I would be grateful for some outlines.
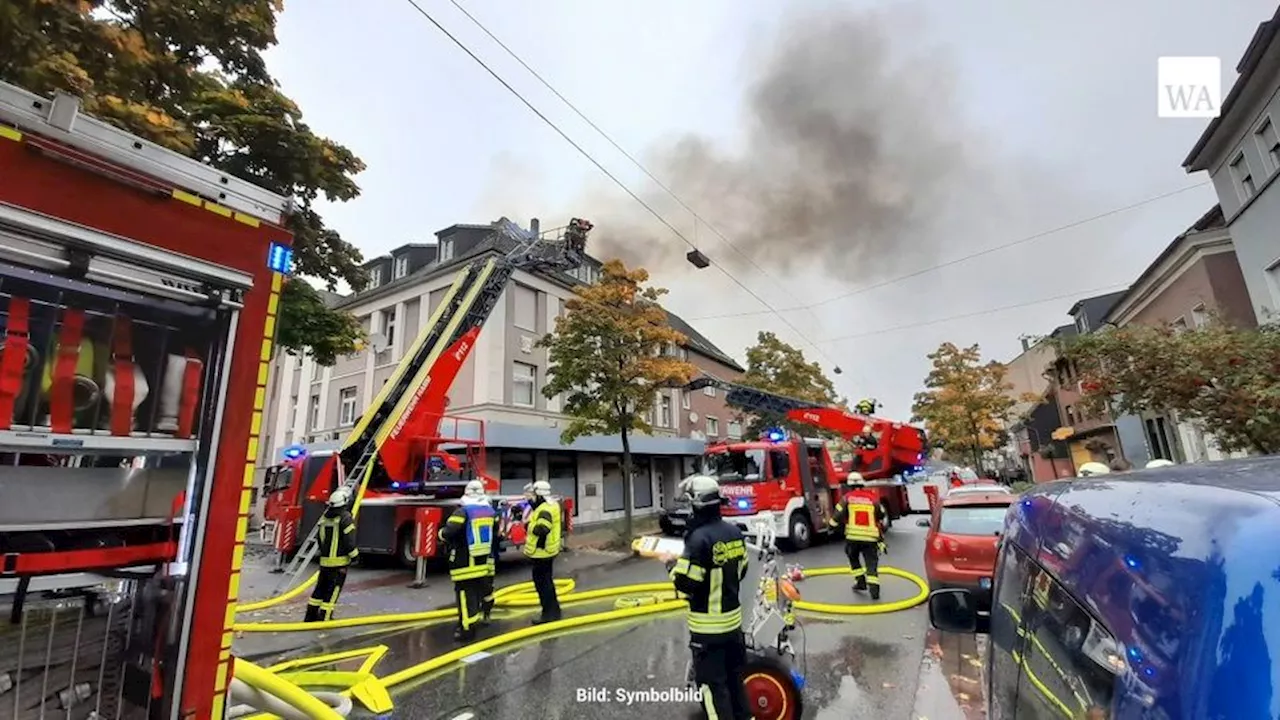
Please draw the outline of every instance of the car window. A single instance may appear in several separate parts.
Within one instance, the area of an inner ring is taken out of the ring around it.
[[[994,506],[952,506],[943,508],[939,525],[939,532],[954,535],[982,535],[989,536],[998,534],[1003,530],[1005,516],[1008,509],[1008,505],[996,505]]]
[[[997,567],[991,613],[990,638],[990,661],[991,665],[990,688],[991,716],[995,718],[1012,717],[1016,701],[1019,670],[1018,662],[1014,658],[1021,658],[1023,638],[1021,630],[1023,597],[1027,594],[1030,562],[1011,542],[1006,541],[1001,544]]]
[[[1082,606],[1044,569],[1036,566],[1032,573],[1030,598],[1024,604],[1026,618],[1016,716],[1033,720],[1071,718],[1102,720],[1109,719],[1117,672],[1124,668],[1123,654],[1111,633]]]

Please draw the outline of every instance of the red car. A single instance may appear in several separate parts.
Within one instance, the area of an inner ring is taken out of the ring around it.
[[[975,492],[971,491],[943,499],[928,524],[924,560],[925,571],[931,590],[950,588],[966,589],[974,593],[982,603],[989,606],[999,540],[1004,527],[1005,516],[1015,496],[1006,492]]]

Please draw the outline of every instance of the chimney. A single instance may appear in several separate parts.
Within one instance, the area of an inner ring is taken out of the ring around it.
[[[1023,337],[1021,340],[1022,348],[1024,352],[1028,351],[1030,349],[1030,345],[1029,338]]]
[[[536,237],[540,235],[540,222],[538,218],[532,218],[530,221],[530,226],[529,226],[531,234]]]

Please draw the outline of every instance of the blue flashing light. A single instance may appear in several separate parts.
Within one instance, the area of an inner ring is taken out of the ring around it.
[[[293,250],[287,246],[273,242],[270,243],[267,264],[268,268],[274,272],[287,275],[292,273],[293,259]]]
[[[298,459],[306,455],[306,449],[298,445],[294,445],[286,448],[281,452],[286,459],[293,460]]]
[[[1148,666],[1143,669],[1143,673],[1148,677],[1154,677],[1155,673],[1154,668]]]
[[[1141,651],[1135,647],[1128,647],[1127,652],[1131,659],[1136,663],[1141,663],[1143,659]]]
[[[749,508],[749,500],[745,499],[738,499],[736,505],[737,503],[737,508],[741,510],[745,510]]]
[[[391,484],[391,488],[394,489],[399,489],[401,485],[401,483],[397,482],[392,482]]]
[[[803,690],[805,686],[805,676],[795,669],[791,669],[791,676],[798,690]]]
[[[782,442],[786,437],[784,430],[774,428],[767,431],[766,436],[769,441],[774,442]]]
[[[1124,557],[1124,561],[1127,567],[1134,570],[1140,569],[1141,565],[1140,561],[1136,557],[1132,555],[1126,554]]]

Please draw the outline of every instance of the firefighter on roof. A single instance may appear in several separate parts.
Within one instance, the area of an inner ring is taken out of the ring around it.
[[[359,556],[355,540],[356,526],[352,515],[347,507],[351,499],[350,488],[339,487],[330,494],[326,509],[318,523],[320,528],[318,538],[320,570],[312,595],[308,602],[305,618],[305,622],[326,621],[331,619],[339,596],[346,579],[348,567]]]
[[[752,718],[741,676],[746,660],[746,647],[742,627],[742,608],[739,598],[740,586],[748,564],[746,543],[742,530],[720,518],[723,500],[718,482],[710,476],[695,475],[681,482],[681,490],[693,509],[685,538],[682,557],[667,557],[669,573],[677,591],[688,599],[687,621],[689,625],[694,677],[701,692],[704,717],[737,720]]]
[[[863,415],[874,415],[879,405],[875,398],[864,398],[855,405],[855,413]]]
[[[522,551],[532,562],[532,580],[540,600],[541,614],[534,624],[558,621],[562,617],[554,582],[554,562],[561,549],[562,523],[561,511],[557,502],[551,498],[551,487],[547,481],[540,480],[526,486],[526,496],[531,503],[527,523],[528,534]]]
[[[851,568],[851,574],[857,579],[854,589],[860,591],[869,589],[872,600],[880,600],[880,585],[878,572],[879,554],[883,544],[882,529],[885,518],[883,508],[876,501],[875,497],[864,489],[863,478],[859,473],[850,472],[846,481],[849,491],[836,507],[836,511],[830,522],[832,528],[844,527],[845,549]]]
[[[483,494],[483,485],[476,480],[468,484],[461,506],[447,519],[438,536],[447,549],[451,580],[454,584],[459,620],[454,639],[467,642],[475,637],[476,627],[483,619],[485,597],[491,593],[493,567],[492,560],[492,548],[495,524],[495,511]],[[479,485],[479,493],[475,493],[475,485]]]

